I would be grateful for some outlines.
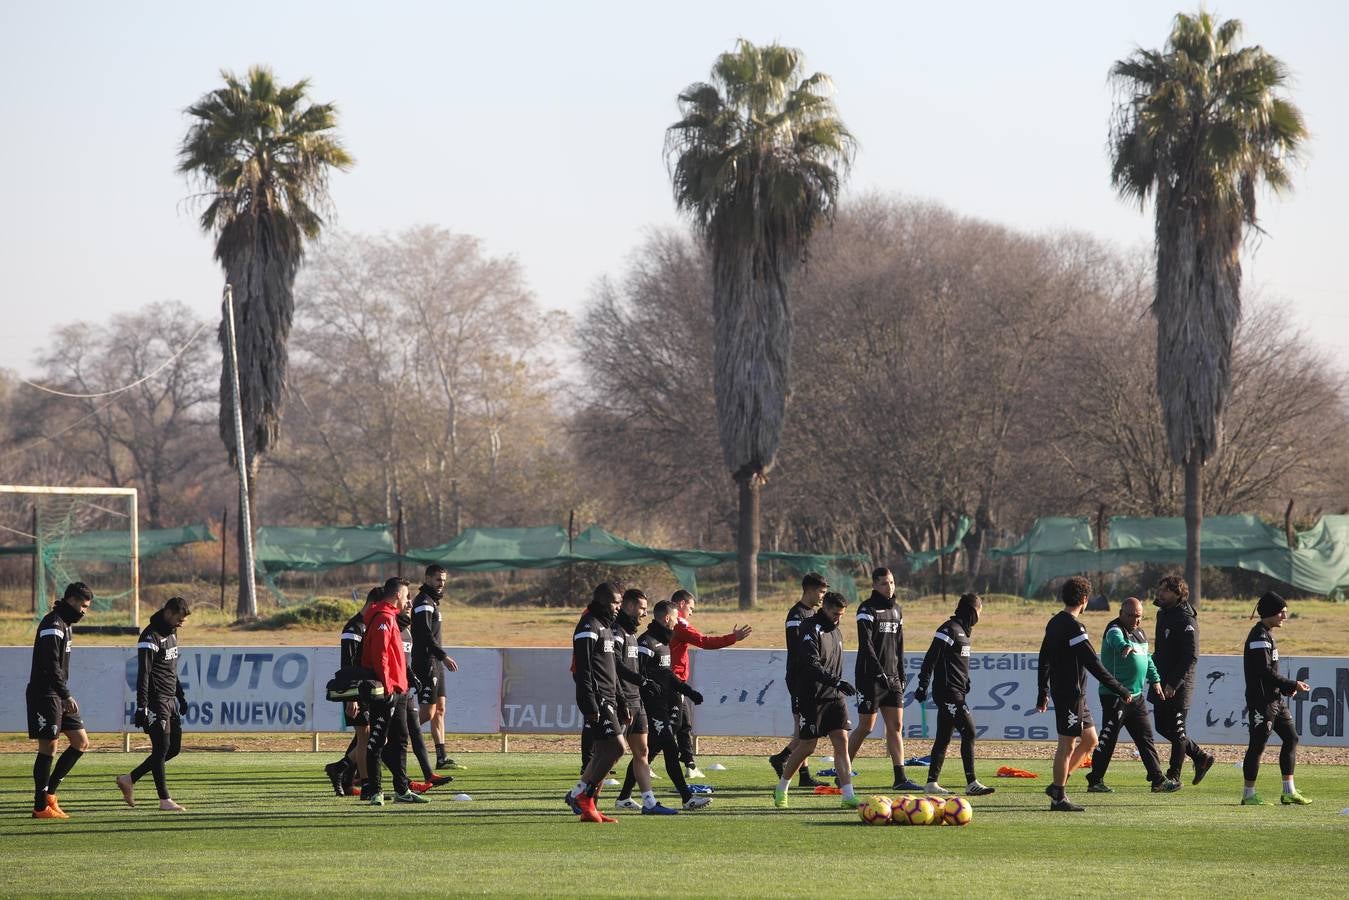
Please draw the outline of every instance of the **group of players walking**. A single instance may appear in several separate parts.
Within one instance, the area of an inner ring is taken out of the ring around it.
[[[960,731],[966,795],[992,794],[974,774],[975,724],[968,705],[970,640],[984,605],[976,593],[961,595],[953,615],[937,629],[921,665],[913,698],[923,704],[931,691],[938,719],[924,787],[905,773],[903,730],[905,691],[903,618],[889,570],[872,572],[872,594],[858,607],[855,684],[843,679],[843,640],[838,628],[849,601],[813,572],[802,580],[802,596],[786,617],[786,672],[795,737],[768,760],[779,777],[772,804],[786,808],[792,779],[818,793],[838,793],[845,808],[858,806],[850,767],[880,715],[897,791],[950,793],[938,782],[953,732]],[[1103,657],[1097,655],[1080,619],[1092,590],[1088,579],[1069,577],[1059,592],[1063,609],[1048,622],[1039,655],[1037,711],[1053,706],[1058,737],[1049,794],[1051,811],[1081,811],[1066,795],[1067,778],[1091,756],[1087,792],[1112,793],[1104,780],[1121,729],[1129,730],[1154,793],[1179,791],[1182,766],[1190,758],[1197,786],[1215,763],[1187,734],[1185,728],[1198,656],[1198,622],[1184,579],[1169,575],[1158,584],[1155,653],[1150,653],[1138,598],[1128,598],[1103,633]],[[616,806],[652,815],[677,814],[659,802],[652,787],[651,763],[659,754],[685,811],[709,806],[712,788],[688,782],[684,775],[699,776],[691,738],[691,709],[704,698],[689,682],[688,647],[725,648],[750,636],[749,625],[722,636],[703,636],[689,621],[696,599],[684,590],[650,609],[643,591],[600,584],[573,632],[572,670],[582,722],[582,775],[564,801],[584,822],[613,822],[595,804],[606,777],[624,755],[631,755]],[[335,792],[384,805],[381,762],[391,771],[394,802],[426,803],[425,791],[453,780],[435,768],[462,768],[444,754],[445,672],[458,668],[442,647],[440,609],[448,573],[431,565],[414,600],[407,580],[395,577],[369,592],[363,610],[346,623],[340,639],[343,668],[364,670],[373,689],[342,711],[355,735],[344,757],[325,768]],[[26,694],[29,736],[39,743],[33,769],[35,818],[67,819],[56,793],[90,743],[68,682],[73,627],[89,609],[94,593],[76,581],[38,624]],[[164,765],[179,753],[186,696],[178,677],[177,631],[191,612],[187,600],[173,596],[156,612],[138,638],[135,725],[147,733],[152,749],[144,761],[115,782],[126,804],[135,807],[135,784],[152,774],[162,811],[183,811],[168,791]],[[1281,803],[1310,804],[1293,783],[1298,739],[1285,699],[1310,687],[1280,674],[1274,632],[1287,619],[1287,603],[1271,591],[1260,598],[1243,650],[1248,729],[1242,805],[1266,805],[1255,790],[1261,755],[1272,732],[1280,736]],[[835,786],[811,776],[807,761],[823,736],[834,748]],[[1104,720],[1099,739],[1086,698],[1086,672],[1098,679]],[[1163,770],[1143,700],[1150,690],[1158,732],[1172,744]],[[433,768],[420,729],[431,721],[437,761]],[[410,744],[424,779],[408,779],[406,761]],[[857,696],[858,725],[853,727],[844,698]],[[61,734],[69,746],[54,759]]]

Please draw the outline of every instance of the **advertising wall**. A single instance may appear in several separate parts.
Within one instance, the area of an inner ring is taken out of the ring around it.
[[[324,686],[337,667],[336,647],[242,647],[183,648],[180,673],[189,702],[184,726],[197,732],[328,732],[341,730],[338,705],[324,700]],[[582,719],[575,705],[568,649],[447,648],[460,667],[448,677],[448,728],[457,733],[575,733]],[[784,650],[727,649],[692,653],[692,680],[707,699],[695,712],[695,730],[702,735],[787,736],[792,725],[784,682]],[[1034,712],[1037,656],[1027,653],[975,653],[970,660],[972,690],[968,701],[984,740],[1051,740],[1054,736],[1053,714]],[[72,654],[70,683],[89,732],[133,731],[136,661],[131,648],[79,648]],[[1308,745],[1347,746],[1346,715],[1349,711],[1349,657],[1285,657],[1280,663],[1287,675],[1311,684],[1311,690],[1288,701],[1301,740]],[[1200,659],[1188,725],[1191,735],[1201,743],[1245,744],[1247,736],[1240,657],[1204,656]],[[0,647],[0,732],[25,732],[24,690],[30,669],[31,649]],[[909,683],[905,709],[905,735],[921,738],[925,717],[930,735],[936,719],[932,702],[920,706],[911,698],[922,656],[910,653],[905,660]],[[846,654],[845,675],[852,675],[853,653]],[[1089,681],[1094,710],[1100,714],[1094,683]]]

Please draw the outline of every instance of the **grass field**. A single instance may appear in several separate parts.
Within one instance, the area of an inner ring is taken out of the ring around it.
[[[525,606],[497,607],[469,606],[451,601],[444,606],[446,646],[567,646],[580,609]],[[980,624],[973,636],[977,651],[1038,651],[1046,621],[1060,606],[1050,602],[998,595],[987,598]],[[1283,655],[1349,655],[1349,603],[1299,599],[1290,605],[1291,618],[1276,635]],[[326,628],[293,627],[276,630],[253,630],[232,625],[230,616],[205,606],[198,608],[179,633],[183,646],[270,645],[332,645],[343,621]],[[766,598],[759,608],[746,612],[730,606],[699,605],[693,621],[706,634],[724,634],[743,622],[752,625],[755,633],[741,647],[772,648],[783,647],[783,620],[795,597]],[[1251,626],[1252,601],[1205,599],[1200,609],[1201,653],[1236,655]],[[931,596],[905,602],[903,606],[908,648],[916,652],[925,650],[934,630],[951,614],[956,599]],[[0,613],[0,645],[31,646],[35,621],[29,613]],[[132,636],[81,634],[79,646],[128,646],[135,642]],[[1117,612],[1084,612],[1083,621],[1095,641]],[[1151,637],[1156,609],[1145,605],[1143,628]],[[845,645],[855,646],[855,630],[845,634]],[[147,621],[152,610],[145,609],[142,621]]]
[[[370,808],[353,799],[331,797],[319,766],[330,756],[307,753],[187,753],[169,764],[170,786],[187,813],[159,813],[149,778],[138,784],[139,808],[124,807],[112,779],[140,757],[110,752],[87,755],[60,793],[69,821],[31,820],[31,755],[0,754],[0,847],[8,864],[0,890],[4,895],[341,894],[648,895],[983,895],[1344,896],[1349,878],[1349,766],[1303,766],[1298,787],[1316,803],[1309,807],[1239,807],[1240,771],[1230,764],[1218,765],[1203,784],[1166,797],[1149,793],[1137,762],[1120,758],[1110,770],[1116,795],[1073,795],[1089,807],[1083,814],[1049,814],[1043,793],[1045,760],[979,760],[985,776],[1004,762],[1042,773],[1038,780],[990,779],[999,792],[974,801],[975,821],[967,828],[868,828],[833,798],[794,794],[788,811],[770,808],[772,774],[760,757],[703,757],[728,766],[709,779],[718,789],[711,809],[658,819],[623,812],[617,825],[582,825],[561,805],[560,796],[574,778],[574,754],[474,754],[452,788],[472,794],[473,802],[454,802],[437,788],[432,805]],[[871,758],[859,763],[861,793],[888,793],[888,766]],[[1269,753],[1261,776],[1265,793],[1277,800],[1277,764]],[[612,807],[613,789],[607,789],[600,806]]]

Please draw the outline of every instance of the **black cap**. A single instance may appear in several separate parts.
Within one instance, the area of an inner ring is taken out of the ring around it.
[[[1269,591],[1262,595],[1257,604],[1257,612],[1260,618],[1272,616],[1287,608],[1287,603],[1283,597],[1273,591]]]

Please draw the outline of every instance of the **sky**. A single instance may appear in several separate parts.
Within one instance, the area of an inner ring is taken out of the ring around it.
[[[175,165],[187,105],[220,83],[219,71],[266,63],[285,83],[310,77],[314,99],[338,104],[343,138],[357,165],[333,178],[334,228],[372,235],[429,223],[481,237],[489,254],[517,257],[541,306],[579,313],[598,277],[618,273],[649,228],[679,225],[662,150],[665,128],[678,118],[676,97],[740,37],[800,47],[810,68],[832,75],[839,112],[860,143],[848,194],[878,192],[940,202],[959,213],[1038,233],[1067,228],[1090,233],[1126,249],[1151,245],[1151,212],[1118,199],[1110,187],[1106,143],[1112,99],[1107,70],[1136,47],[1161,48],[1175,13],[1199,8],[1170,2],[791,2],[525,2],[459,3],[234,2],[229,4],[0,1],[0,364],[31,377],[55,327],[75,321],[100,321],[157,301],[178,300],[207,318],[217,316],[222,277]],[[1349,52],[1349,4],[1263,1],[1209,4],[1215,15],[1243,20],[1246,42],[1261,44],[1292,68],[1290,95],[1304,112],[1312,136],[1289,195],[1260,197],[1263,236],[1243,253],[1247,296],[1288,304],[1297,325],[1349,372],[1349,285],[1340,258],[1349,199]]]

